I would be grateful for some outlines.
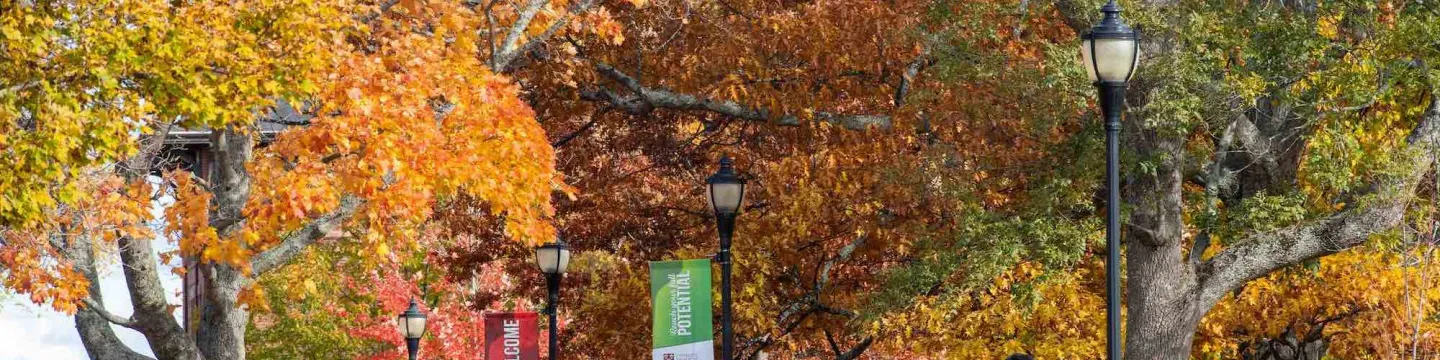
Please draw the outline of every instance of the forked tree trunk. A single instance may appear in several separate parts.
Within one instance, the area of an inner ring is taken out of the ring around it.
[[[245,332],[249,317],[249,312],[238,304],[239,291],[244,285],[246,280],[239,271],[227,266],[215,265],[207,265],[207,295],[200,320],[197,324],[196,343],[201,352],[205,354],[207,359],[245,360]]]

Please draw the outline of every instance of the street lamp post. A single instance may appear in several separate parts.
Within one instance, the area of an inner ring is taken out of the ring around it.
[[[715,257],[721,268],[721,293],[722,313],[721,317],[722,331],[721,360],[733,360],[734,341],[733,326],[733,315],[731,291],[731,274],[732,260],[730,249],[736,218],[743,202],[745,182],[736,172],[733,167],[733,162],[728,156],[720,160],[720,169],[707,180],[707,199],[716,217],[720,251]]]
[[[1105,119],[1106,143],[1106,164],[1107,210],[1106,243],[1108,252],[1106,266],[1107,288],[1107,359],[1121,360],[1119,258],[1119,212],[1120,204],[1118,180],[1119,176],[1118,138],[1126,88],[1137,66],[1139,53],[1138,34],[1120,19],[1120,9],[1115,0],[1111,0],[1100,9],[1104,15],[1103,20],[1082,37],[1082,55],[1089,77],[1098,89],[1101,106]]]
[[[412,298],[407,309],[397,317],[397,326],[400,333],[406,340],[406,344],[408,352],[408,356],[410,360],[416,360],[420,346],[419,341],[426,331],[426,325],[427,319],[425,314],[421,312],[417,302]]]
[[[559,289],[560,283],[567,269],[570,258],[570,249],[558,238],[555,242],[542,245],[536,249],[536,261],[541,270],[546,275],[548,302],[545,311],[548,315],[549,325],[549,351],[551,360],[555,360],[559,358],[557,308],[559,299]]]

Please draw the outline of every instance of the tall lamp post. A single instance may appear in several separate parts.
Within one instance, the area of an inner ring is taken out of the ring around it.
[[[551,360],[559,359],[557,308],[559,297],[559,285],[567,269],[570,258],[570,249],[559,238],[555,242],[542,245],[536,249],[536,262],[546,277],[548,298],[548,302],[545,311],[548,315],[549,325],[549,351]]]
[[[409,360],[416,360],[420,346],[419,342],[426,330],[426,325],[427,319],[425,314],[421,312],[417,302],[412,298],[407,309],[397,317],[397,326],[400,333],[406,340],[407,351]]]
[[[1106,143],[1106,164],[1107,210],[1106,241],[1108,253],[1106,265],[1107,289],[1107,359],[1121,360],[1119,258],[1119,210],[1120,204],[1118,180],[1119,174],[1118,138],[1126,88],[1137,66],[1139,53],[1137,33],[1123,22],[1119,15],[1121,10],[1114,0],[1110,0],[1101,10],[1104,15],[1103,20],[1082,37],[1082,58],[1089,77],[1098,89],[1101,106],[1105,119]]]
[[[745,182],[735,171],[732,160],[727,156],[720,160],[720,169],[707,180],[707,199],[716,217],[720,251],[715,257],[721,268],[721,293],[722,313],[721,317],[722,331],[721,360],[733,360],[734,341],[733,326],[733,314],[731,292],[731,272],[732,260],[730,250],[736,217],[743,202]]]

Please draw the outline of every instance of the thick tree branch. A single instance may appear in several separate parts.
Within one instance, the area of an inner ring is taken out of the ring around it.
[[[170,305],[166,299],[165,290],[159,279],[158,264],[150,239],[135,239],[122,236],[117,242],[124,275],[134,311],[130,327],[142,333],[157,357],[165,359],[193,359],[200,358],[198,349],[172,315]],[[150,172],[172,126],[167,124],[157,125],[156,131],[140,139],[140,151],[117,166],[116,172],[128,182],[143,180]],[[99,311],[87,310],[91,314],[104,317]]]
[[[850,360],[857,359],[873,344],[874,338],[873,336],[867,336],[859,343],[846,352],[838,355],[835,360]]]
[[[255,256],[251,264],[253,274],[257,276],[285,264],[299,254],[307,247],[323,237],[331,230],[337,228],[357,211],[364,201],[358,197],[347,195],[341,199],[340,205],[333,211],[315,219],[287,237],[278,245]]]
[[[94,265],[93,248],[89,238],[82,236],[75,236],[67,243],[58,239],[62,234],[49,237],[57,249],[63,250],[62,255],[70,262],[73,269],[83,275],[89,282],[88,288],[89,296],[83,300],[87,305],[77,310],[73,319],[82,344],[92,359],[143,360],[154,360],[137,353],[121,342],[114,332],[110,318],[119,318],[115,316],[106,317],[109,313],[103,314],[98,311],[102,307],[90,303],[103,304],[103,295],[101,291],[99,277]]]
[[[896,89],[893,101],[893,105],[898,108],[904,105],[906,98],[911,90],[913,81],[918,75],[920,71],[934,63],[935,59],[929,55],[928,46],[925,52],[908,64],[904,72]]]
[[[523,7],[518,10],[518,16],[515,22],[511,26],[501,44],[499,49],[500,53],[494,56],[492,67],[498,72],[509,60],[512,55],[506,55],[515,53],[518,49],[519,41],[534,18],[543,7],[550,2],[547,0],[528,0]]]
[[[132,329],[136,328],[135,320],[132,318],[123,318],[109,312],[105,307],[89,297],[87,297],[81,300],[89,310],[93,311],[104,319],[116,325]]]
[[[585,13],[597,2],[593,0],[584,0],[574,4],[542,33],[515,49],[503,48],[502,52],[496,55],[493,61],[495,71],[501,73],[508,73],[515,70],[520,62],[514,61],[522,55],[534,50],[546,42],[560,30],[569,24],[573,17]]]
[[[823,288],[828,285],[832,268],[839,262],[847,261],[859,247],[864,245],[868,238],[865,236],[858,236],[856,239],[842,247],[836,255],[830,259],[824,262],[818,278],[815,284],[814,290],[817,295],[822,292]]]
[[[1415,188],[1432,166],[1440,149],[1440,96],[1432,96],[1430,106],[1407,140],[1414,168],[1409,173],[1399,178],[1380,182],[1376,187],[1375,198],[1370,204],[1362,205],[1325,218],[1272,231],[1251,235],[1200,265],[1202,304],[1213,304],[1228,292],[1246,282],[1295,263],[1335,253],[1364,243],[1370,235],[1393,227],[1401,221]]]
[[[800,120],[797,116],[789,114],[779,116],[766,109],[747,106],[731,101],[710,99],[663,89],[645,87],[636,79],[606,64],[598,63],[594,66],[602,74],[617,82],[636,95],[630,96],[623,96],[604,89],[584,91],[581,94],[582,99],[605,102],[617,109],[636,115],[648,114],[656,108],[686,111],[707,111],[735,118],[754,121],[769,121],[778,117],[775,124],[787,126],[800,126]],[[814,119],[834,124],[853,130],[861,130],[873,127],[888,129],[893,124],[889,115],[865,115],[839,114],[824,112],[814,112]]]
[[[172,315],[172,308],[165,295],[166,291],[159,279],[158,267],[150,239],[133,239],[123,236],[118,242],[125,277],[134,312],[131,318],[135,320],[132,328],[143,334],[154,353],[161,359],[196,359],[201,357],[199,350],[189,336]]]

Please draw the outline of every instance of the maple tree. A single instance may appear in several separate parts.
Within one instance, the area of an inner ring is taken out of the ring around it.
[[[110,2],[65,1],[7,4],[2,12],[7,33],[27,31],[36,37],[6,37],[7,72],[12,84],[40,83],[6,90],[6,136],[21,140],[4,149],[9,155],[62,159],[55,169],[39,168],[7,178],[6,199],[29,203],[6,213],[3,254],[6,287],[29,294],[33,300],[76,315],[77,327],[91,357],[113,359],[144,358],[115,339],[110,323],[143,333],[156,357],[164,359],[243,359],[249,311],[266,309],[264,286],[253,286],[254,279],[283,266],[328,234],[338,233],[352,257],[369,267],[381,267],[418,245],[420,227],[435,206],[464,195],[484,201],[471,212],[503,219],[505,239],[532,244],[552,237],[550,195],[566,188],[555,176],[552,150],[515,85],[474,56],[480,47],[475,29],[484,21],[464,4],[364,3],[312,1],[273,1],[232,3]],[[177,242],[177,253],[160,254],[161,259],[182,255],[199,263],[207,293],[193,337],[175,321],[159,281],[161,267],[150,241],[157,236]],[[150,175],[166,161],[161,151],[168,132],[208,128],[213,162],[204,175],[178,171]],[[114,252],[123,264],[134,315],[121,317],[100,306],[95,264]],[[258,120],[295,126],[260,148]],[[160,197],[173,197],[160,228],[147,227],[151,202]],[[280,102],[301,109],[301,116],[276,118]],[[530,46],[515,33],[506,48]],[[64,105],[108,116],[65,113]],[[98,196],[71,196],[77,189],[93,190]],[[76,82],[60,82],[71,72],[81,74]]]
[[[585,246],[611,253],[585,293],[622,291],[580,306],[594,315],[575,317],[598,331],[576,336],[575,347],[594,340],[599,356],[624,356],[642,351],[644,342],[619,338],[644,324],[608,316],[645,295],[624,290],[639,282],[638,260],[708,255],[708,224],[698,198],[699,181],[714,158],[689,149],[721,146],[740,160],[757,182],[753,209],[743,217],[736,243],[740,341],[747,357],[762,348],[786,356],[852,357],[894,332],[867,326],[867,320],[907,314],[919,298],[965,296],[1026,257],[1073,265],[1096,233],[1093,196],[1099,167],[1096,157],[1081,156],[1099,148],[1088,100],[1094,95],[1074,59],[1075,34],[1086,29],[1099,5],[1070,2],[1024,5],[1011,4],[898,2],[871,7],[825,3],[783,4],[729,3],[719,9],[654,4],[650,11],[671,11],[667,16],[636,17],[637,50],[585,47],[576,53],[606,60],[595,67],[600,85],[580,88],[579,97],[603,105],[596,113],[565,127],[594,134],[562,138],[561,166],[583,193],[575,204],[561,204],[565,230]],[[1340,4],[1316,9],[1237,4],[1136,4],[1132,17],[1155,32],[1147,45],[1171,41],[1187,46],[1148,52],[1133,90],[1126,162],[1130,292],[1131,356],[1143,358],[1189,357],[1193,332],[1212,305],[1238,286],[1277,269],[1349,248],[1400,224],[1420,179],[1430,172],[1434,123],[1432,49],[1399,44],[1433,43],[1433,13],[1429,5],[1393,6],[1380,12]],[[1220,230],[1233,210],[1264,193],[1304,197],[1299,217],[1271,219],[1268,229]],[[897,74],[913,63],[932,70],[943,79],[914,88],[941,101],[912,101],[893,113],[883,109],[903,81],[865,83],[867,65]],[[936,15],[935,23],[899,23],[916,32],[873,32],[824,22],[851,14],[888,31],[886,16],[922,10]],[[903,214],[926,197],[905,192],[906,174],[913,184],[951,191],[930,213],[915,213],[928,227],[906,227]],[[819,62],[803,55],[835,27],[859,38]],[[867,42],[886,55],[924,53],[886,50],[932,45],[918,60],[862,57]],[[667,54],[646,54],[648,29],[672,29],[679,35],[653,30]],[[857,129],[871,123],[890,130],[859,135],[825,126],[826,121]],[[684,40],[708,25],[726,34],[690,44]],[[872,299],[891,308],[867,309],[845,305]],[[1218,247],[1209,257],[1188,248]],[[650,18],[667,19],[669,27],[646,24]],[[567,152],[597,149],[567,161]],[[615,177],[624,182],[612,185],[596,177]],[[733,20],[750,31],[729,31]],[[1360,196],[1373,186],[1384,195]],[[585,136],[608,140],[587,146]],[[1308,247],[1321,239],[1336,246]],[[836,289],[828,279],[845,279]]]
[[[1026,327],[997,321],[1069,322],[1068,329],[1093,328],[1100,314],[1035,320],[1027,309],[996,300],[985,303],[997,316],[974,319],[975,333],[906,335],[900,319],[955,319],[965,301],[1026,260],[1053,272],[1078,266],[1098,233],[1095,196],[1100,158],[1092,155],[1099,145],[1089,103],[1094,95],[1074,57],[1075,34],[1087,28],[1098,5],[1073,3],[901,2],[875,4],[730,2],[719,4],[656,1],[627,14],[625,42],[572,39],[514,74],[541,95],[528,98],[556,138],[560,169],[580,192],[576,200],[559,202],[561,231],[581,251],[565,298],[581,301],[568,310],[577,328],[564,343],[600,358],[644,354],[644,320],[616,316],[643,300],[644,260],[706,257],[714,248],[699,186],[719,151],[735,156],[752,178],[752,202],[736,238],[738,329],[742,355],[857,357],[877,349],[902,354],[919,342],[932,351],[966,355]],[[1225,262],[1304,221],[1340,224],[1325,218],[1371,209],[1368,205],[1335,206],[1365,186],[1403,179],[1410,185],[1426,173],[1425,136],[1413,136],[1420,151],[1396,151],[1413,128],[1424,134],[1429,105],[1426,61],[1379,60],[1431,56],[1397,44],[1428,38],[1432,16],[1423,5],[1367,15],[1381,23],[1359,56],[1313,52],[1314,69],[1295,91],[1349,106],[1307,100],[1279,107],[1265,84],[1284,84],[1267,73],[1290,71],[1275,60],[1334,40],[1331,26],[1350,9],[1256,9],[1240,5],[1183,4],[1183,12],[1142,4],[1131,16],[1162,34],[1187,34],[1188,51],[1148,52],[1133,98],[1132,141],[1164,139],[1167,153],[1140,145],[1126,158],[1131,226],[1162,218],[1186,230],[1165,233],[1175,256],[1199,267],[1237,271],[1249,265]],[[1230,219],[1262,190],[1305,199],[1284,209],[1301,215],[1268,219],[1265,233]],[[459,261],[459,268],[500,261],[532,289],[539,288],[525,248],[487,248]],[[1189,356],[1191,328],[1157,332],[1132,352],[1141,358]],[[1004,301],[1071,292],[1076,303],[1098,300],[1083,282],[1041,283]],[[993,347],[1006,351],[1064,352],[1099,343],[1094,338]],[[1245,133],[1280,110],[1306,126],[1263,124],[1262,131],[1301,130],[1284,136],[1225,136],[1225,129]],[[1190,277],[1132,267],[1131,290],[1151,294],[1158,282]],[[1363,78],[1377,63],[1392,65],[1385,84],[1374,102],[1344,98],[1375,92]],[[1145,184],[1157,174],[1182,174],[1191,185],[1158,190]],[[1142,308],[1132,308],[1131,327],[1165,324]],[[1373,225],[1363,237],[1395,226],[1397,218],[1346,222]],[[964,348],[913,340],[924,336],[963,339]],[[1407,176],[1387,177],[1409,160],[1422,164]],[[1244,339],[1237,336],[1206,352],[1225,354]],[[1189,205],[1156,209],[1142,206],[1172,199]],[[1212,42],[1234,48],[1235,55],[1204,50]],[[1197,326],[1209,307],[1187,308]],[[1314,132],[1317,143],[1295,143],[1298,134]],[[1414,191],[1398,191],[1392,199],[1408,204]],[[1189,21],[1160,21],[1175,14],[1193,14]],[[1289,148],[1273,166],[1263,158]],[[1394,325],[1378,324],[1375,331],[1398,331]],[[471,224],[483,237],[490,225]]]
[[[577,251],[562,297],[563,345],[579,356],[626,359],[648,353],[647,318],[630,315],[647,302],[645,260],[707,257],[715,247],[701,186],[721,153],[736,157],[752,184],[735,242],[738,350],[741,356],[998,358],[1009,353],[1098,358],[1102,294],[1093,248],[1100,237],[1099,139],[1090,86],[1075,54],[1076,36],[1095,19],[1099,1],[524,1],[267,2],[226,4],[67,1],[6,7],[0,26],[7,63],[38,66],[3,70],[4,91],[4,151],[29,160],[1,179],[8,203],[0,205],[7,287],[71,312],[94,357],[135,358],[107,333],[109,321],[141,329],[161,358],[284,358],[315,350],[356,357],[397,356],[399,338],[386,324],[411,295],[424,298],[438,320],[424,347],[442,359],[474,355],[479,329],[461,322],[488,308],[533,308],[542,291],[529,246],[560,233]],[[1434,217],[1432,206],[1414,199],[1432,170],[1440,111],[1434,99],[1437,13],[1430,3],[1294,4],[1126,1],[1127,17],[1145,28],[1144,58],[1130,96],[1125,138],[1128,356],[1138,358],[1232,357],[1268,340],[1317,329],[1338,355],[1397,354],[1396,343],[1410,344],[1411,356],[1434,345],[1398,337],[1428,328],[1434,297],[1404,287],[1428,285],[1405,260],[1428,248],[1389,244]],[[178,242],[178,255],[198,259],[214,294],[193,342],[168,319],[144,222],[154,197],[174,196],[161,232]],[[198,179],[180,171],[149,177],[167,130],[210,127],[217,168]],[[98,306],[92,263],[106,257],[89,249],[112,249],[125,264],[136,316],[123,319]],[[254,116],[295,126],[257,148]],[[300,109],[301,119],[272,117],[284,105]],[[135,14],[116,24],[89,19],[112,13]],[[1357,331],[1336,333],[1336,320]]]

